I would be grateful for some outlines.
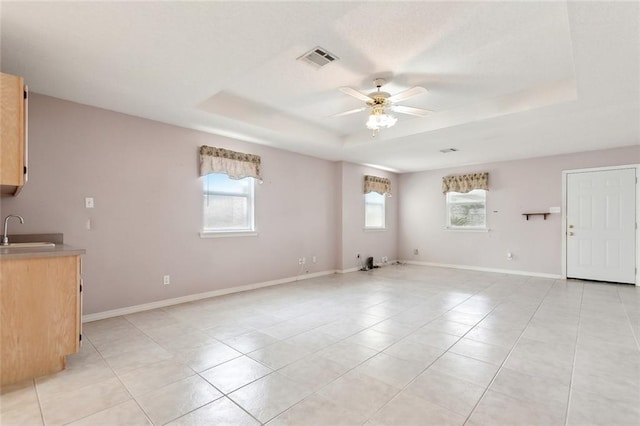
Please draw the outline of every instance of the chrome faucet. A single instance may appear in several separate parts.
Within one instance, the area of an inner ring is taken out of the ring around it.
[[[17,215],[8,215],[4,220],[4,230],[3,234],[2,241],[0,244],[1,246],[5,246],[9,245],[8,236],[8,232],[7,227],[8,229],[8,223],[9,219],[13,217],[18,218],[21,224],[23,224],[24,220],[21,216]]]

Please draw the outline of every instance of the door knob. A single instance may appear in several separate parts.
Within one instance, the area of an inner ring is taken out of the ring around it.
[[[573,232],[569,232],[568,234],[569,236],[573,236],[575,234]]]
[[[569,225],[570,230],[571,229],[575,227],[573,225]]]

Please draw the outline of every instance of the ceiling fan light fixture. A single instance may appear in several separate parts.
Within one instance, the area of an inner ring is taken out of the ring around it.
[[[378,130],[382,128],[389,128],[396,124],[397,118],[387,114],[381,114],[375,115],[371,114],[366,123],[366,127],[371,130]]]
[[[366,123],[367,128],[374,131],[379,130],[382,128],[389,128],[395,125],[397,121],[397,118],[391,115],[386,113],[386,110],[382,107],[374,107],[372,110]]]

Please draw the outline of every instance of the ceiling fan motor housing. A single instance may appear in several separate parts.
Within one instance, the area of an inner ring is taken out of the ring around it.
[[[387,100],[390,96],[390,94],[386,92],[377,91],[368,95],[372,100],[367,102],[368,105],[372,107],[378,105],[388,105],[389,102]]]
[[[375,85],[376,85],[377,91],[373,92],[368,95],[373,100],[366,103],[371,107],[380,106],[384,106],[388,105],[387,99],[391,96],[388,92],[384,92],[379,89],[387,82],[384,78],[377,78],[373,80]]]

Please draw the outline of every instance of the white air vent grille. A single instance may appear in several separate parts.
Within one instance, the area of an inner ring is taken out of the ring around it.
[[[455,148],[448,148],[440,150],[440,152],[445,154],[447,153],[456,152],[459,150]]]
[[[320,68],[338,59],[336,56],[329,52],[325,49],[320,47],[315,47],[315,48],[299,57],[297,59],[305,62],[317,68]]]

